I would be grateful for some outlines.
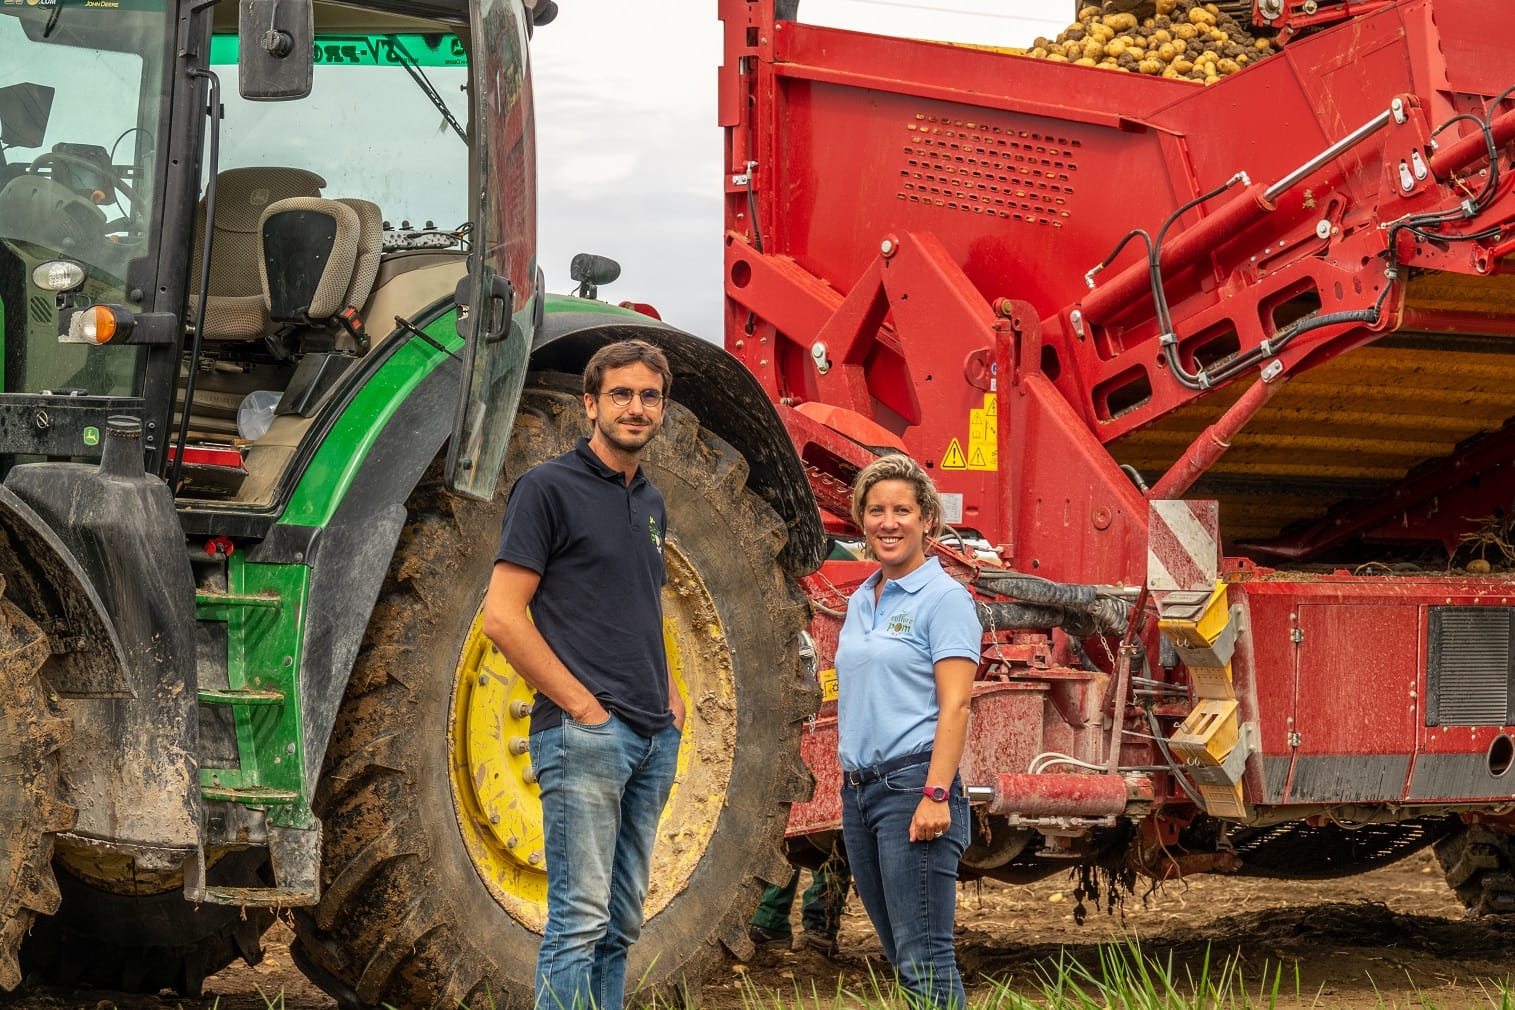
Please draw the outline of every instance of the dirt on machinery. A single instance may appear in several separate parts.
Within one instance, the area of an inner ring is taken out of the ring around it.
[[[1468,919],[1446,886],[1429,849],[1365,875],[1329,881],[1282,881],[1209,875],[1166,884],[1145,898],[1132,894],[1112,915],[1088,902],[1085,925],[1074,924],[1076,881],[1061,874],[1024,887],[985,881],[962,885],[958,909],[958,953],[972,1000],[994,992],[993,979],[1035,1000],[1043,973],[1053,971],[1061,954],[1097,969],[1100,944],[1136,939],[1146,956],[1170,967],[1177,979],[1200,975],[1207,957],[1212,967],[1234,958],[1253,1005],[1266,1005],[1275,970],[1283,966],[1277,1006],[1351,1009],[1500,1007],[1500,989],[1515,984],[1515,917]],[[832,1007],[839,988],[862,997],[840,1005],[873,1002],[873,979],[886,977],[881,949],[856,898],[850,900],[837,958],[772,945],[705,986],[701,1005],[719,1010],[746,1010],[748,986],[770,994],[760,1005],[775,1006],[775,992],[785,1003],[814,1005]],[[210,1010],[268,1010],[332,1010],[336,1005],[303,977],[289,958],[290,932],[279,923],[266,938],[267,955],[259,966],[237,965],[208,980],[203,1000],[26,986],[0,1003],[16,1010]]]

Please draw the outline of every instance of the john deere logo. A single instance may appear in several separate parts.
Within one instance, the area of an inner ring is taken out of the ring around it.
[[[99,428],[92,426],[88,426],[83,429],[82,437],[84,444],[88,446],[94,446],[98,444],[100,439]]]

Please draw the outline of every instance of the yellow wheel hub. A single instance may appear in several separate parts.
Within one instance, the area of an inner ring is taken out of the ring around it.
[[[487,887],[506,910],[526,927],[540,931],[545,920],[546,880],[540,795],[528,748],[529,712],[535,695],[482,633],[482,607],[462,652],[456,674],[450,726],[451,779],[459,827],[470,857]],[[727,638],[710,594],[696,571],[670,539],[665,552],[669,580],[663,594],[665,644],[674,679],[687,711],[674,788],[659,825],[646,910],[650,919],[686,885],[716,829],[730,777],[736,720],[736,695]]]

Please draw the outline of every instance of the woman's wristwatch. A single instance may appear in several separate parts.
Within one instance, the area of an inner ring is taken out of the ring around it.
[[[921,793],[927,798],[935,802],[943,802],[947,800],[948,796],[948,789],[938,786],[924,785]]]

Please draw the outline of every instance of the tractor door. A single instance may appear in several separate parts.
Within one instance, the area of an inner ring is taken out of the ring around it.
[[[471,6],[472,68],[471,218],[473,225],[470,273],[458,289],[458,330],[466,341],[460,399],[447,461],[447,485],[461,494],[486,500],[495,493],[524,379],[540,298],[536,261],[535,154],[530,75],[527,60],[526,15],[519,0],[484,0]]]

